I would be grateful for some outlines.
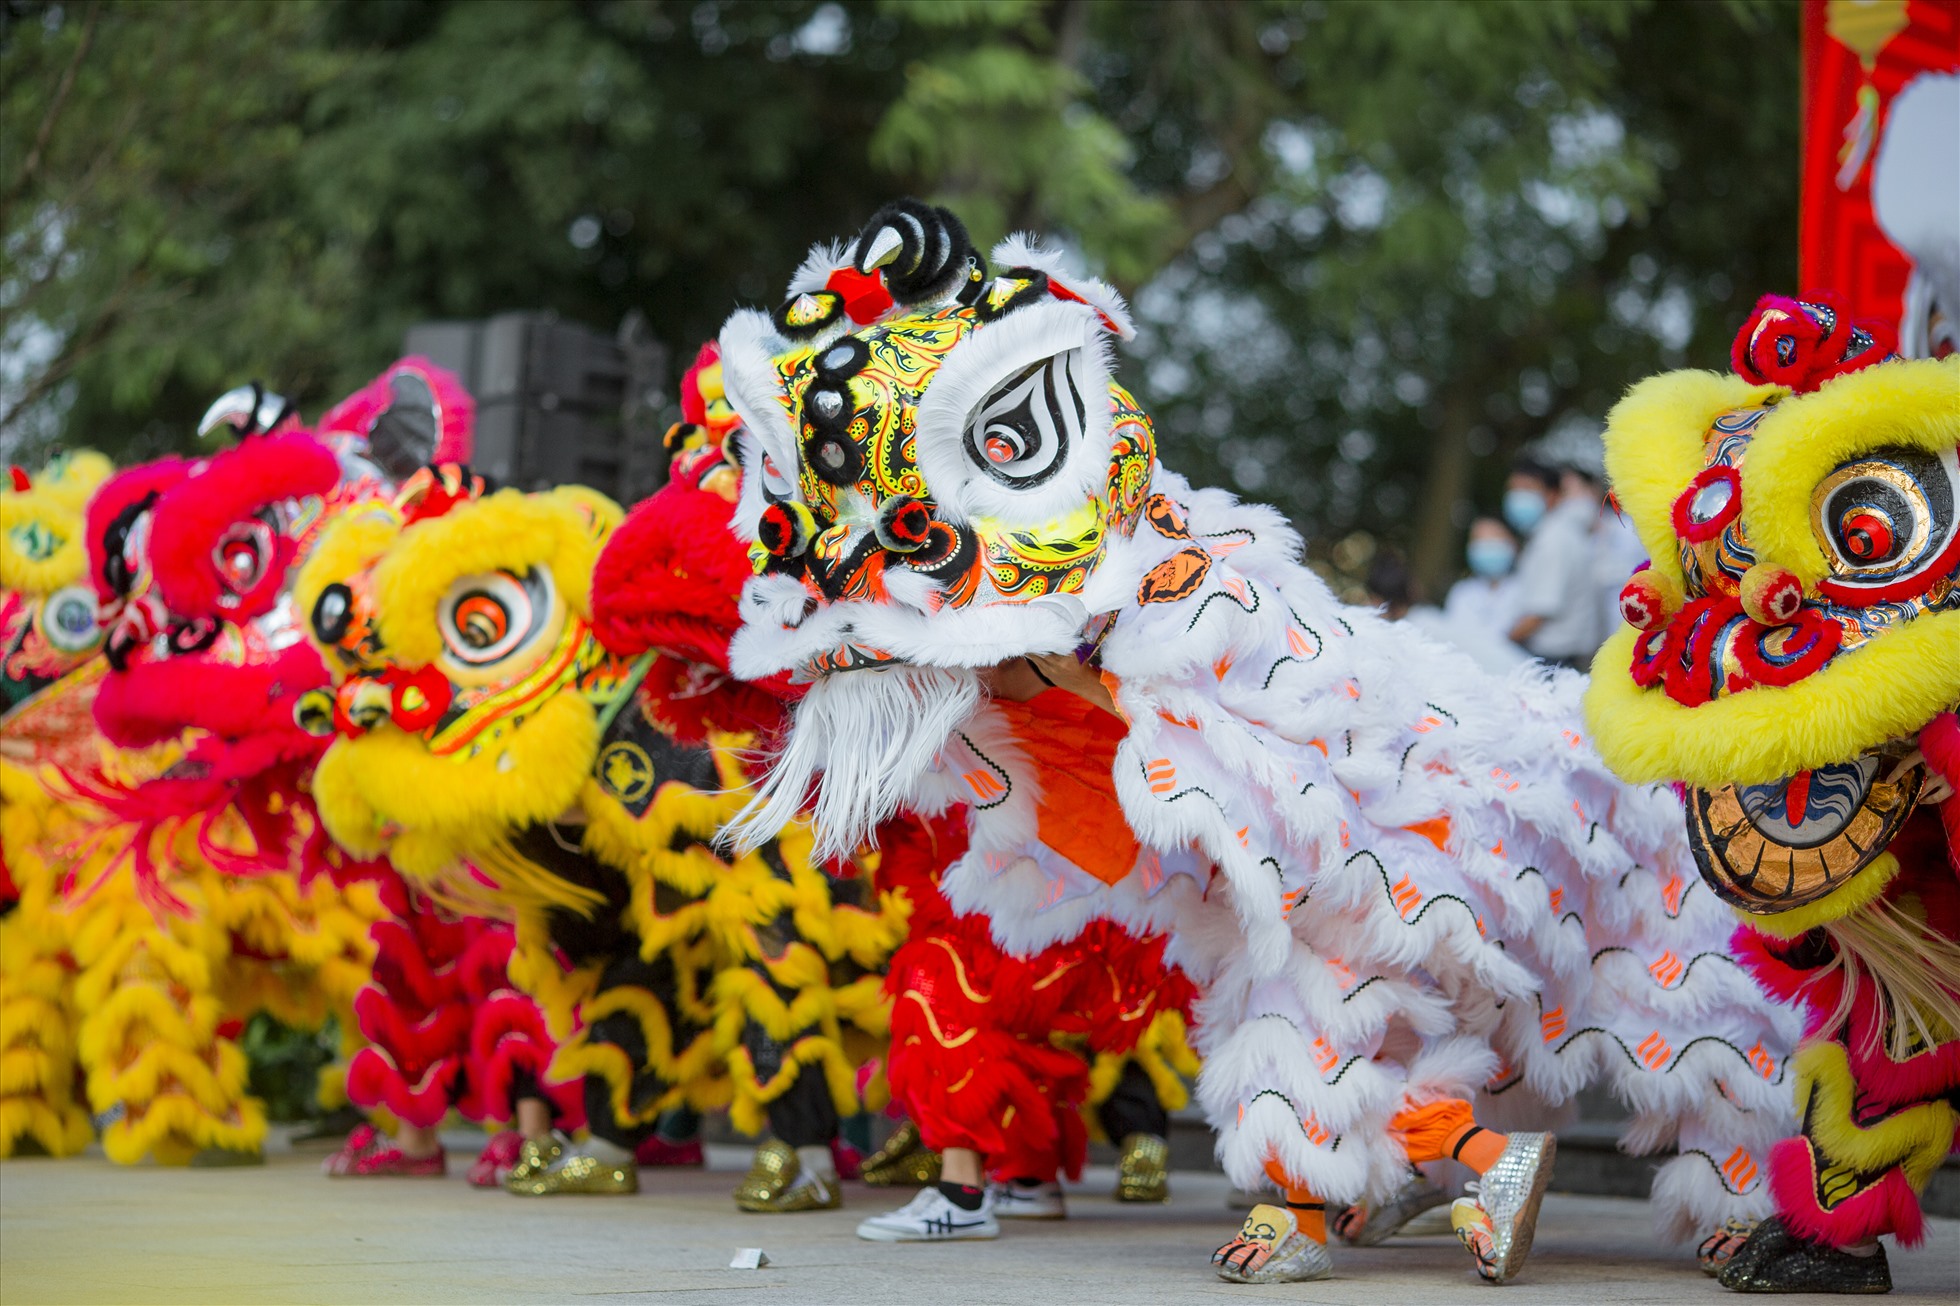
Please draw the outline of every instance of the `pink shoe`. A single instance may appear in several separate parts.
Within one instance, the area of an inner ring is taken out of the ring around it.
[[[516,1164],[523,1141],[521,1134],[514,1130],[506,1130],[493,1135],[479,1156],[472,1164],[467,1173],[468,1182],[474,1186],[489,1188],[501,1188],[512,1167]]]
[[[839,1178],[846,1180],[858,1180],[861,1176],[862,1154],[852,1144],[840,1137],[830,1139],[829,1145]]]
[[[636,1162],[641,1165],[663,1167],[701,1167],[704,1163],[704,1155],[701,1143],[693,1139],[678,1143],[667,1141],[655,1135],[643,1140],[635,1150]]]
[[[341,1150],[326,1159],[322,1168],[329,1177],[440,1177],[447,1174],[446,1154],[440,1150],[429,1157],[411,1158],[404,1155],[388,1137],[370,1125],[363,1124],[351,1132]]]

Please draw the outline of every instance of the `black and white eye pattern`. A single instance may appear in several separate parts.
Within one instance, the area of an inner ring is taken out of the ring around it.
[[[516,577],[504,571],[464,577],[454,582],[440,602],[437,614],[439,631],[450,656],[472,667],[488,666],[508,658],[538,634],[551,610],[551,580],[541,567]]]
[[[1916,448],[1881,449],[1842,464],[1824,479],[1813,499],[1817,506],[1815,528],[1840,583],[1864,586],[1896,584],[1945,559],[1956,530],[1956,498],[1960,496],[1960,469],[1951,450],[1942,456]]]
[[[1085,368],[1081,350],[1075,348],[1036,362],[994,389],[973,413],[967,425],[966,444],[970,460],[994,480],[1010,488],[1025,489],[1043,485],[1066,465],[1070,448],[1083,437],[1087,411],[1079,380]]]

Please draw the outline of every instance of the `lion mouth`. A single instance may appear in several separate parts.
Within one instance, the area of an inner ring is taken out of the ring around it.
[[[1929,779],[1930,770],[1908,742],[1893,742],[1847,761],[1805,770],[1772,782],[1688,791],[1689,842],[1706,881],[1729,903],[1756,914],[1788,911],[1826,896],[1879,858],[1917,805]]]

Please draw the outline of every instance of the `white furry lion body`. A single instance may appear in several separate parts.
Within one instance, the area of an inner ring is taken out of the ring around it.
[[[1023,239],[1001,245],[992,282],[952,216],[904,201],[873,221],[855,248],[816,251],[776,316],[738,312],[721,333],[729,398],[743,418],[741,534],[751,541],[759,573],[745,586],[732,670],[754,680],[788,670],[814,683],[739,837],[761,839],[812,795],[822,841],[846,850],[899,807],[970,812],[971,848],[942,881],[955,909],[985,914],[1004,948],[1030,954],[1102,918],[1170,937],[1169,956],[1199,985],[1200,1098],[1230,1177],[1247,1188],[1266,1183],[1269,1162],[1334,1203],[1386,1195],[1408,1178],[1408,1153],[1391,1122],[1400,1111],[1439,1098],[1475,1098],[1481,1122],[1541,1127],[1584,1086],[1607,1085],[1631,1111],[1622,1142],[1639,1153],[1678,1146],[1654,1184],[1660,1224],[1676,1236],[1767,1213],[1763,1155],[1792,1126],[1788,1063],[1799,1025],[1725,955],[1734,920],[1696,875],[1676,797],[1613,779],[1581,734],[1578,675],[1529,671],[1502,682],[1407,627],[1341,604],[1299,561],[1299,540],[1273,511],[1190,485],[1157,464],[1148,419],[1114,380],[1107,337],[1131,331],[1120,297]],[[1132,865],[1083,869],[1042,837],[1041,770],[986,689],[988,669],[1026,656],[1092,654],[1127,731],[1115,748],[1113,791],[1140,851]],[[874,269],[897,302],[845,300]]]

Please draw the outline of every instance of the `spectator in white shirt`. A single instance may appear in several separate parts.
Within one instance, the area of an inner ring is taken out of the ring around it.
[[[1584,671],[1603,638],[1594,572],[1593,532],[1599,513],[1599,501],[1586,493],[1561,494],[1561,473],[1531,458],[1515,461],[1504,498],[1505,521],[1526,537],[1517,566],[1520,614],[1508,637],[1539,659]]]
[[[1480,516],[1471,523],[1465,557],[1472,574],[1456,582],[1447,594],[1441,615],[1441,628],[1446,637],[1486,670],[1501,674],[1530,656],[1510,639],[1509,634],[1521,615],[1518,583],[1513,569],[1518,555],[1517,539],[1500,519]]]

